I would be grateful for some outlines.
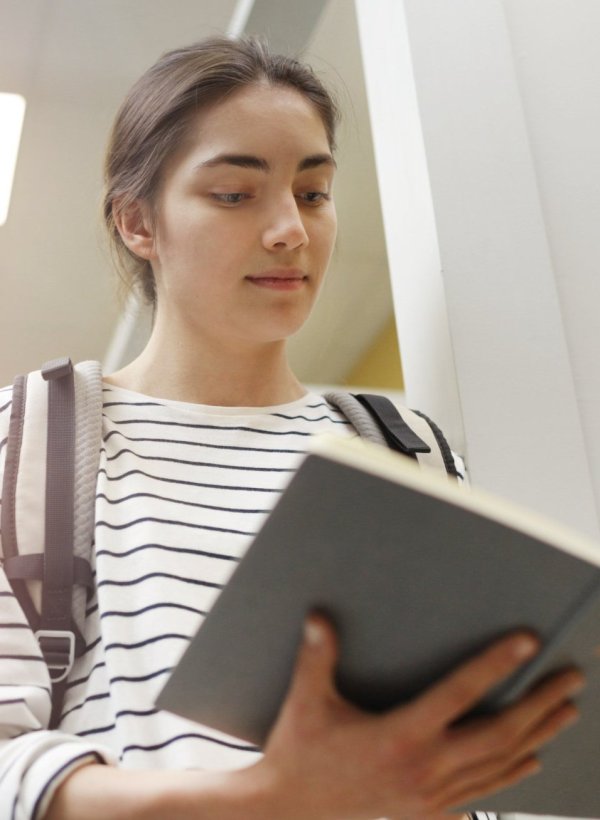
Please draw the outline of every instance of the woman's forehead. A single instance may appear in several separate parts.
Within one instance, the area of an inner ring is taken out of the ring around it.
[[[188,139],[191,144],[208,149],[226,144],[225,150],[235,152],[243,148],[244,144],[256,143],[256,147],[262,144],[275,144],[283,138],[288,146],[296,144],[300,148],[305,144],[309,153],[328,150],[327,132],[321,116],[312,101],[294,88],[257,84],[239,90],[199,113],[191,122],[188,131]]]

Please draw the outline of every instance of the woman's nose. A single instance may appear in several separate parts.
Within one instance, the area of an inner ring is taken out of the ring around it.
[[[295,198],[291,198],[284,203],[280,203],[272,209],[268,223],[263,233],[263,245],[268,249],[294,249],[308,245],[309,239]]]

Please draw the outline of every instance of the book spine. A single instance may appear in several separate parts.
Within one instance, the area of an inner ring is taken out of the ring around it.
[[[598,571],[593,582],[560,620],[560,624],[556,628],[544,642],[540,651],[527,665],[494,690],[482,704],[482,711],[496,711],[518,699],[540,678],[554,670],[567,665],[585,666],[589,652],[600,643],[600,571]]]

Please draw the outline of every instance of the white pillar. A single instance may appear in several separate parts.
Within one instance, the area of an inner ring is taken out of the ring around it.
[[[389,258],[409,402],[430,411],[456,436],[462,418],[465,450],[473,481],[597,536],[598,516],[553,265],[504,8],[500,0],[356,0]]]

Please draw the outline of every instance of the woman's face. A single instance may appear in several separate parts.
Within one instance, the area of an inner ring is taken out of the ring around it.
[[[242,90],[200,114],[192,124],[183,145],[167,165],[156,201],[155,241],[151,260],[157,283],[157,319],[184,324],[193,333],[219,340],[265,343],[283,340],[300,328],[314,304],[335,244],[336,217],[332,194],[334,166],[323,123],[313,106],[297,91],[260,84]]]

